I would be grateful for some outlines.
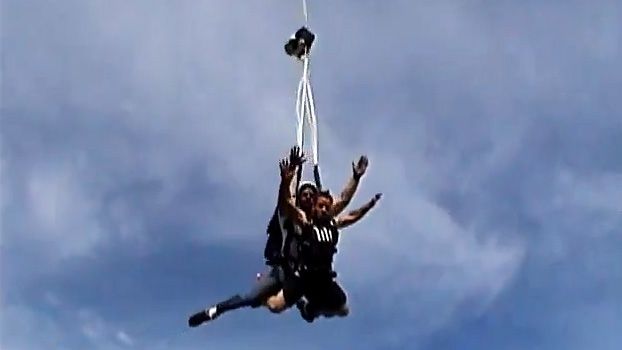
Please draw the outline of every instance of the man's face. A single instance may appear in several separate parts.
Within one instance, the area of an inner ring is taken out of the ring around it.
[[[299,197],[299,207],[305,211],[310,211],[313,207],[313,198],[315,194],[315,192],[312,188],[308,187],[304,187],[301,192],[300,190]]]
[[[314,209],[314,215],[316,219],[322,221],[329,220],[333,202],[331,197],[325,195],[321,195],[316,198]]]

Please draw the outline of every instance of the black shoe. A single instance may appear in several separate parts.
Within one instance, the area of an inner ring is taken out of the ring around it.
[[[300,301],[297,301],[296,306],[300,312],[301,317],[306,321],[309,323],[311,323],[314,321],[315,317],[309,313],[307,307],[308,303],[302,300],[298,300]]]
[[[218,316],[216,307],[211,307],[210,309],[204,310],[201,311],[193,315],[188,319],[188,323],[189,327],[196,327],[200,325],[205,322],[215,319]]]

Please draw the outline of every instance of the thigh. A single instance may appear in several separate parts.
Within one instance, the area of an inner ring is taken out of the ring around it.
[[[313,289],[309,296],[311,298],[310,302],[314,301],[318,310],[329,311],[339,310],[347,303],[347,297],[344,291],[336,281],[331,280],[317,285],[318,288]]]
[[[279,292],[282,287],[282,281],[279,275],[278,268],[274,267],[264,273],[259,277],[251,290],[248,295],[249,299],[263,300],[270,296],[274,295]]]
[[[294,276],[288,276],[283,283],[283,294],[285,301],[286,306],[290,307],[296,303],[303,295],[305,291],[305,281],[298,277]]]
[[[341,286],[335,281],[333,281],[330,286],[329,291],[328,301],[327,305],[330,310],[340,310],[347,302],[347,296],[345,292]]]

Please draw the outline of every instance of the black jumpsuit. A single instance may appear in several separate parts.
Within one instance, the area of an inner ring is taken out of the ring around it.
[[[335,280],[336,274],[333,269],[333,258],[337,251],[337,246],[339,238],[339,233],[334,220],[327,223],[315,223],[302,229],[302,233],[298,238],[296,278],[286,279],[284,286],[284,296],[288,306],[293,305],[303,294],[311,304],[318,310],[337,310],[346,304],[347,298],[345,293]]]

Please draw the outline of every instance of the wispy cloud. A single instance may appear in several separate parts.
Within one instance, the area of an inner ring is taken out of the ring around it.
[[[121,342],[123,344],[128,346],[132,346],[134,343],[132,339],[128,334],[123,331],[118,331],[116,334],[116,336],[117,340]]]

